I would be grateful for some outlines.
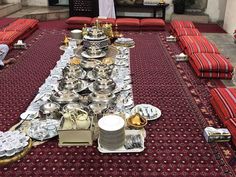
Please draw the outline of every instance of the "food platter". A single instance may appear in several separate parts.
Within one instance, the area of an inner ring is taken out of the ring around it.
[[[106,52],[104,51],[100,52],[102,53],[98,55],[88,55],[86,51],[83,51],[81,54],[83,57],[91,59],[94,58],[100,58],[106,56]]]
[[[144,117],[148,120],[153,120],[158,119],[161,115],[161,110],[158,108],[152,105],[148,104],[138,104],[140,105],[136,105],[131,111],[131,114],[139,113],[140,115]]]
[[[45,140],[52,138],[58,135],[58,134],[57,130],[60,125],[61,120],[51,119],[39,120],[41,119],[34,119],[31,123],[31,125],[27,131],[27,135],[36,140],[42,141]]]

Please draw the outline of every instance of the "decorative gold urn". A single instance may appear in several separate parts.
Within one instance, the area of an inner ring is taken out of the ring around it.
[[[102,28],[106,36],[108,36],[110,38],[114,37],[113,36],[112,24],[109,24],[107,23],[103,25]]]

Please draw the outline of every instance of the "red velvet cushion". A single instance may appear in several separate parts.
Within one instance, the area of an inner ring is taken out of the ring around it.
[[[116,19],[112,18],[103,19],[101,18],[94,17],[91,22],[92,25],[95,24],[96,20],[100,21],[98,22],[104,24],[106,23],[109,23],[113,25],[115,25],[116,21]]]
[[[0,31],[0,41],[8,41],[11,40],[9,41],[13,40],[12,41],[16,39],[19,35],[20,34],[16,31]]]
[[[90,26],[92,19],[91,17],[71,17],[69,18],[65,21],[67,24],[89,24]]]
[[[199,71],[195,64],[192,60],[189,60],[190,63],[195,72],[198,77],[206,78],[210,78],[225,79],[232,79],[233,74],[229,72],[230,73],[216,72],[203,72]]]
[[[200,72],[222,72],[226,73],[233,72],[233,67],[231,63],[230,63],[228,59],[226,59],[223,55],[211,53],[195,53],[190,56],[190,60],[192,60],[193,61]]]
[[[139,26],[140,24],[140,20],[135,18],[118,18],[116,21],[116,23],[119,27],[119,25],[122,26]]]
[[[195,28],[195,27],[192,21],[184,21],[172,20],[170,24],[172,28],[176,29],[177,28]]]
[[[165,21],[162,19],[153,18],[149,18],[147,19],[141,19],[140,21],[140,25],[143,26],[159,26],[164,27],[165,25]]]
[[[216,88],[211,90],[211,95],[215,102],[217,106],[218,107],[213,107],[216,109],[220,109],[224,117],[220,119],[222,119],[226,120],[230,118],[235,118],[236,116],[236,88]]]
[[[201,36],[201,34],[198,29],[192,28],[179,28],[177,29],[176,30],[176,34],[178,37],[185,36]]]
[[[185,52],[190,56],[191,54],[198,53],[214,53],[219,54],[219,52],[216,46],[213,44],[209,42],[205,42],[197,41],[194,43],[187,43],[185,47],[186,48]]]

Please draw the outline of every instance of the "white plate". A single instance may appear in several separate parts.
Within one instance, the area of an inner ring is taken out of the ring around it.
[[[102,51],[100,55],[94,55],[92,56],[88,55],[86,51],[83,51],[81,54],[83,57],[91,59],[94,58],[100,58],[106,56],[106,52],[104,51]]]
[[[158,119],[161,115],[161,110],[158,108],[149,104],[138,104],[140,105],[136,105],[131,111],[131,114],[134,115],[136,113],[138,113],[146,118],[148,119],[146,120],[153,120]]]
[[[141,152],[145,149],[144,142],[144,134],[143,136],[142,131],[138,130],[125,130],[125,134],[128,135],[133,135],[140,134],[142,139],[142,148],[127,149],[123,146],[115,150],[110,150],[103,148],[99,142],[99,138],[98,141],[98,145],[97,150],[98,148],[99,152],[104,153],[136,153]]]
[[[31,120],[37,117],[38,116],[38,112],[36,111],[27,111],[25,112],[20,115],[21,120],[22,119]]]

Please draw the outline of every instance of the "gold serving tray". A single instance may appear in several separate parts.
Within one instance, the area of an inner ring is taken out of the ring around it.
[[[28,145],[23,149],[24,150],[20,152],[15,154],[15,155],[8,157],[4,157],[0,158],[0,166],[3,166],[14,162],[24,157],[29,151],[32,147],[32,140],[30,137]]]

